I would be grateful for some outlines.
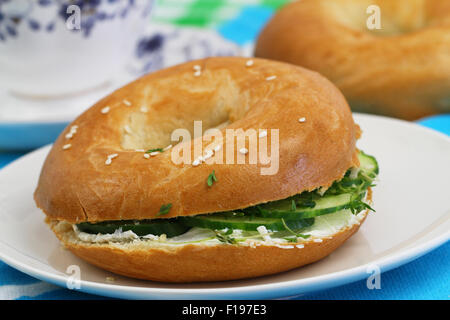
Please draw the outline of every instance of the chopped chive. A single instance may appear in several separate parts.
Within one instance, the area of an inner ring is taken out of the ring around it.
[[[172,204],[170,203],[168,204],[164,204],[161,206],[159,211],[157,215],[155,216],[160,216],[168,214],[172,206]]]
[[[218,181],[215,175],[215,171],[213,170],[211,174],[210,173],[207,179],[207,184],[210,188],[213,184],[213,183]]]
[[[291,211],[296,211],[297,207],[296,209],[296,203],[294,199],[292,199],[291,202]]]
[[[164,152],[163,148],[153,148],[155,149],[150,149],[146,151],[146,153],[159,152]]]

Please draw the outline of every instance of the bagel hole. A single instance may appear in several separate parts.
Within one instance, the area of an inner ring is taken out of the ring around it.
[[[175,145],[182,141],[171,141],[172,132],[177,129],[187,129],[193,139],[194,135],[194,121],[202,121],[202,133],[211,128],[217,128],[221,129],[244,117],[248,109],[248,94],[240,92],[238,85],[229,77],[228,70],[217,71],[215,76],[206,71],[202,73],[202,79],[193,84],[191,76],[174,79],[165,79],[160,81],[147,89],[145,93],[146,107],[149,111],[145,113],[137,111],[130,113],[123,126],[129,130],[123,130],[121,147],[129,150],[144,149],[164,148],[170,145]],[[223,71],[224,75],[216,75]]]
[[[221,128],[226,127],[229,123],[228,114],[221,114],[216,117],[208,119],[180,119],[182,118],[166,119],[158,124],[148,124],[146,117],[136,112],[129,117],[128,126],[131,130],[131,133],[124,130],[122,144],[122,148],[132,150],[139,149],[143,149],[147,150],[151,149],[164,148],[170,145],[175,145],[181,141],[172,141],[171,138],[172,132],[177,129],[187,129],[192,137],[194,137],[194,121],[202,121],[202,131],[212,128]]]

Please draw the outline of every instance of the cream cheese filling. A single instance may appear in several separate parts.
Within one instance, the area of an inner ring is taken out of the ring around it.
[[[122,232],[121,228],[110,234],[92,234],[79,231],[75,224],[73,227],[76,237],[82,242],[95,243],[124,243],[145,241],[165,245],[174,246],[188,244],[209,244],[213,245],[222,243],[216,237],[214,230],[193,227],[185,233],[176,237],[168,238],[164,235],[158,236],[150,234],[140,237],[131,231]],[[320,242],[324,239],[330,238],[337,233],[345,229],[361,223],[367,213],[363,211],[355,215],[349,210],[342,210],[337,212],[316,217],[313,225],[302,230],[300,234],[310,236],[306,239],[301,237],[297,238],[297,242],[310,241]],[[273,236],[273,231],[258,227],[258,231],[252,231],[234,230],[230,237],[235,239],[239,245],[255,246],[260,245],[282,245],[283,248],[294,247],[288,240],[283,238],[290,235],[285,233],[282,237]]]

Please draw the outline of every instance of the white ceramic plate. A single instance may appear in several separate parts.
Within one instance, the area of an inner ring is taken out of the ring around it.
[[[386,271],[415,259],[449,240],[450,236],[450,138],[431,130],[412,123],[375,116],[354,115],[364,132],[357,146],[378,158],[380,169],[379,183],[374,190],[375,213],[370,215],[358,233],[327,258],[308,266],[276,275],[247,280],[198,284],[167,284],[136,280],[118,276],[89,265],[62,248],[56,238],[43,222],[44,215],[35,207],[32,197],[41,166],[50,147],[42,148],[16,161],[0,172],[0,258],[8,264],[32,276],[65,287],[70,273],[65,272],[70,265],[79,265],[81,273],[81,291],[113,297],[130,298],[173,299],[253,299],[285,297],[340,285],[368,277],[374,265]],[[114,284],[108,283],[106,277],[115,277]]]

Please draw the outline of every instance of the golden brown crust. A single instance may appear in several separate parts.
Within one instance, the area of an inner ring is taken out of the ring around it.
[[[367,211],[361,222],[346,228],[327,238],[323,238],[322,242],[308,241],[300,242],[305,247],[298,247],[294,244],[249,246],[224,244],[210,245],[186,244],[171,250],[163,248],[142,248],[137,245],[125,248],[108,244],[90,244],[73,240],[73,231],[69,228],[65,229],[60,227],[57,221],[49,222],[50,226],[61,241],[69,250],[79,257],[101,268],[122,275],[142,279],[166,282],[197,282],[230,280],[248,278],[278,273],[306,265],[324,258],[340,246],[357,231],[367,215]],[[279,247],[284,246],[288,248]]]
[[[450,1],[437,0],[302,0],[288,5],[277,13],[260,34],[254,54],[259,57],[289,62],[317,71],[327,77],[341,89],[352,107],[357,110],[379,113],[411,120],[435,113],[448,112],[450,107],[450,26]],[[381,13],[381,29],[378,33],[367,30],[366,21],[370,15],[365,12],[369,5],[379,5]]]
[[[150,74],[116,91],[96,104],[75,120],[57,139],[44,164],[35,194],[35,202],[51,219],[72,222],[155,218],[161,205],[171,203],[173,208],[164,218],[232,210],[287,197],[303,191],[329,185],[342,177],[348,168],[357,165],[355,142],[359,134],[346,101],[337,88],[319,74],[292,65],[254,58],[254,66],[246,67],[246,58],[211,58],[180,65]],[[224,128],[267,129],[270,137],[270,129],[279,129],[279,171],[274,175],[260,175],[260,168],[268,166],[251,164],[233,165],[228,164],[176,165],[171,160],[171,151],[146,159],[134,148],[145,149],[167,146],[170,142],[170,134],[175,128],[192,126],[193,120],[203,120],[204,127],[213,127],[229,119],[229,124]],[[206,179],[213,169],[219,181],[211,187],[207,186]],[[73,125],[79,126],[71,138],[64,137]],[[110,154],[117,154],[109,166],[104,163]],[[195,76],[194,65],[201,66],[201,75]],[[276,79],[267,82],[266,78],[276,74]],[[305,117],[307,122],[299,123],[299,117]],[[63,146],[70,143],[71,147],[63,151]],[[109,113],[101,113],[108,106]]]

